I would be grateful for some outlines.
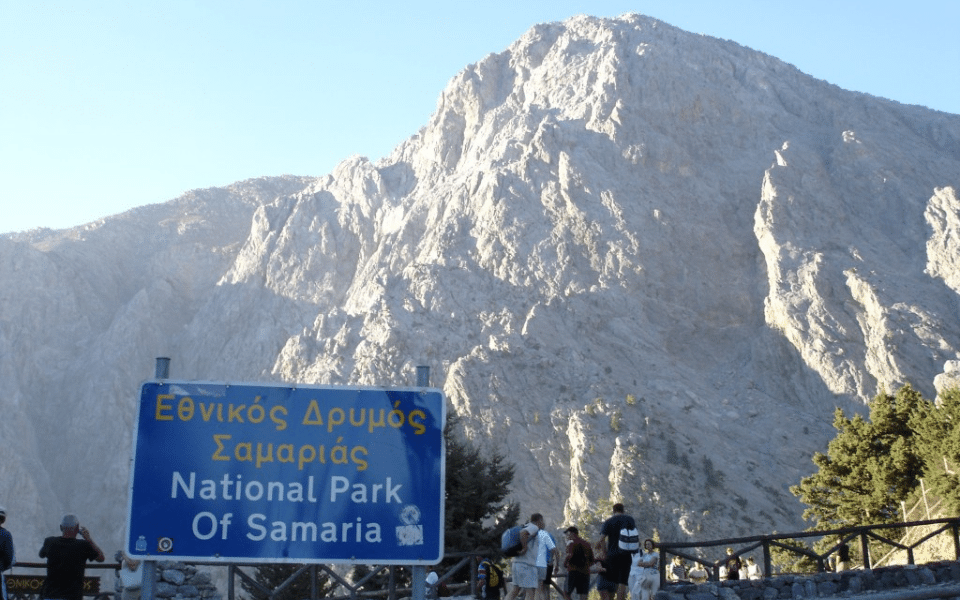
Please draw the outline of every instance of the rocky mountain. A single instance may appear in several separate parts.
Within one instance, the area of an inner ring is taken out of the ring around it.
[[[172,377],[182,379],[410,386],[416,365],[428,365],[470,438],[508,454],[518,467],[513,493],[525,513],[542,511],[551,525],[590,520],[606,500],[623,500],[647,536],[702,539],[804,529],[800,505],[787,489],[814,468],[809,458],[832,438],[832,410],[858,411],[876,392],[909,382],[931,399],[960,372],[960,117],[848,91],[805,75],[787,63],[728,41],[692,34],[639,14],[613,19],[582,17],[534,27],[508,48],[464,69],[444,89],[429,123],[384,159],[348,158],[326,177],[269,177],[197,192],[69,230],[28,232],[0,237],[0,433],[7,449],[0,480],[21,560],[28,560],[65,510],[76,510],[108,549],[119,547],[125,516],[134,411],[140,382],[152,376],[154,356],[172,357]]]

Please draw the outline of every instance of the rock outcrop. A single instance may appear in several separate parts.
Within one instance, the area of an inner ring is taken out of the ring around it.
[[[0,471],[11,527],[28,548],[53,529],[62,510],[77,510],[94,531],[122,533],[137,382],[152,375],[153,356],[172,356],[174,378],[377,385],[411,385],[416,365],[428,365],[470,437],[509,456],[518,465],[513,495],[525,512],[542,511],[551,525],[574,521],[594,523],[606,500],[623,500],[646,534],[672,539],[803,529],[800,506],[787,489],[814,468],[809,457],[830,439],[833,408],[855,411],[879,391],[910,383],[931,399],[940,383],[956,380],[960,331],[957,260],[960,171],[960,117],[836,88],[777,59],[727,41],[687,33],[645,16],[627,15],[617,19],[578,18],[534,27],[510,47],[468,67],[451,80],[425,128],[377,162],[354,156],[321,178],[267,178],[199,192],[70,230],[29,232],[0,239],[0,431],[8,449]]]

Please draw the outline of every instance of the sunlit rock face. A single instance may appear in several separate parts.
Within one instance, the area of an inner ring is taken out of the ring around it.
[[[929,398],[959,377],[960,117],[847,91],[808,76],[782,61],[727,41],[687,33],[653,19],[629,14],[615,20],[584,17],[535,27],[505,50],[469,66],[449,81],[428,124],[383,159],[349,158],[327,176],[265,178],[204,190],[66,231],[33,231],[0,238],[0,434],[6,443],[0,485],[21,560],[29,558],[66,510],[78,512],[105,549],[119,547],[125,519],[134,413],[140,382],[152,376],[154,356],[171,356],[174,379],[411,386],[417,365],[426,365],[470,437],[516,463],[513,497],[526,513],[543,512],[551,526],[591,521],[603,502],[621,500],[638,519],[644,536],[710,538],[802,529],[801,507],[787,489],[814,468],[809,458],[831,438],[834,407],[856,412],[876,393],[910,383]]]

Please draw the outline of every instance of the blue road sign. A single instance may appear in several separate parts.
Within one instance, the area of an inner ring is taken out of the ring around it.
[[[427,388],[399,389],[184,382],[167,380],[142,384],[131,481],[126,546],[130,556],[154,560],[219,560],[244,563],[291,562],[435,565],[443,556],[444,444],[445,402],[441,391]]]

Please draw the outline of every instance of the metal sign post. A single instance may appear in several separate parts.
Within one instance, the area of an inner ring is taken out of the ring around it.
[[[154,600],[156,595],[156,560],[147,559],[143,561],[141,591],[141,596],[142,600]],[[166,357],[157,357],[155,367],[155,380],[160,381],[169,378],[170,358]]]
[[[425,600],[426,594],[426,571],[425,567],[421,565],[412,567],[412,588],[411,590],[412,600]],[[429,387],[430,371],[429,366],[418,366],[416,370],[417,379],[416,383],[418,387],[425,388]],[[441,547],[441,559],[444,550]],[[441,523],[441,528],[443,527],[443,523]]]

